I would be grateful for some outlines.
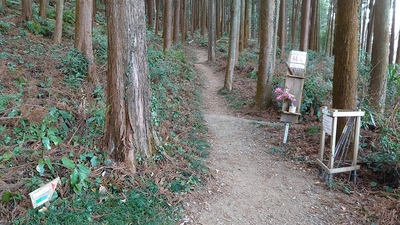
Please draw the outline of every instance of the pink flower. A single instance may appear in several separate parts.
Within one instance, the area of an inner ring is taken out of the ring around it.
[[[278,87],[274,90],[276,91],[274,91],[277,96],[276,99],[278,101],[287,101],[296,102],[295,96],[289,92],[289,87],[285,86],[284,92],[280,87]]]

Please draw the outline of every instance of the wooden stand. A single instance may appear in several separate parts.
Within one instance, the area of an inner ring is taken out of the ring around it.
[[[287,65],[288,71],[287,69],[287,74],[285,78],[285,87],[288,87],[290,89],[290,93],[294,95],[297,101],[293,103],[296,108],[295,112],[289,112],[289,103],[284,102],[282,106],[282,112],[281,116],[280,121],[285,122],[285,130],[284,134],[283,143],[286,143],[289,129],[289,123],[298,123],[299,116],[301,116],[300,112],[302,99],[302,95],[305,76],[307,61],[307,52],[291,51]]]
[[[319,159],[317,159],[317,163],[330,175],[330,179],[332,179],[332,174],[350,171],[355,171],[361,168],[357,163],[358,150],[360,131],[361,117],[365,115],[364,111],[334,110],[335,109],[330,110],[325,106],[322,110],[323,115],[323,119],[321,135],[321,144],[319,152]],[[354,133],[353,154],[350,165],[338,168],[334,168],[334,158],[336,146],[337,121],[339,117],[356,117],[355,125],[354,129]],[[325,134],[331,135],[331,146],[329,158],[330,159],[324,160],[325,138]]]

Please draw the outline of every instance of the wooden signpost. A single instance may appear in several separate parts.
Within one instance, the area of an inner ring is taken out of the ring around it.
[[[285,78],[285,87],[288,87],[290,89],[290,93],[294,95],[296,99],[296,102],[293,102],[295,109],[294,111],[289,110],[289,103],[284,102],[282,106],[282,110],[281,121],[286,123],[285,126],[285,130],[284,134],[283,143],[286,143],[289,129],[289,123],[297,123],[300,115],[300,112],[302,97],[305,75],[307,64],[307,52],[297,51],[291,51],[289,56],[289,60],[287,64],[288,68],[287,74]]]

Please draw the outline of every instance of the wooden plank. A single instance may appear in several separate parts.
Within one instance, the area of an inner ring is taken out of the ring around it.
[[[289,89],[289,92],[295,96],[296,102],[293,103],[296,108],[296,112],[300,112],[301,105],[302,99],[302,95],[303,89],[304,79],[299,79],[295,77],[290,76],[286,76],[285,83],[285,87],[286,85]]]
[[[352,171],[360,169],[360,165],[345,167],[329,169],[323,162],[318,159],[316,159],[317,163],[326,171],[330,174],[345,172]]]
[[[322,109],[322,113],[333,117],[347,117],[364,116],[365,114],[365,112],[363,111],[353,111],[337,109],[329,109],[325,108],[327,109]]]
[[[281,117],[280,121],[287,123],[298,123],[298,115],[294,114],[287,114],[283,113],[282,115],[281,113]]]

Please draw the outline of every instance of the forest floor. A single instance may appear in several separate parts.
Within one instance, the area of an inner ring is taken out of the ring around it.
[[[196,191],[184,205],[188,213],[182,224],[315,224],[368,224],[367,215],[360,212],[363,208],[375,201],[358,192],[354,192],[350,195],[328,187],[329,185],[322,180],[316,165],[310,166],[303,162],[282,156],[282,150],[286,147],[278,143],[282,141],[284,127],[276,118],[276,113],[266,113],[261,117],[238,112],[229,108],[224,96],[218,94],[219,89],[223,86],[224,76],[223,70],[218,70],[218,65],[207,63],[207,53],[203,50],[196,49],[195,53],[197,60],[195,67],[205,80],[205,85],[203,93],[204,101],[205,120],[209,130],[210,152],[207,162],[212,174],[212,179],[202,190]],[[306,144],[309,140],[296,136],[294,132],[305,128],[300,124],[292,124],[288,145],[296,144],[296,139],[300,138]],[[312,143],[315,151],[318,147],[318,143]],[[308,147],[303,145],[298,148]]]
[[[243,68],[236,68],[233,92],[240,95],[240,99],[233,99],[240,106],[232,108],[227,98],[232,96],[219,94],[219,89],[223,87],[225,60],[219,56],[216,63],[207,63],[207,51],[193,46],[197,60],[193,65],[204,79],[205,83],[203,92],[205,120],[208,127],[208,139],[211,145],[210,154],[205,160],[210,169],[210,177],[206,173],[204,186],[173,194],[179,197],[179,201],[170,201],[171,205],[180,204],[182,199],[186,214],[179,224],[380,224],[400,224],[400,202],[398,198],[399,188],[390,193],[384,191],[385,184],[369,185],[377,180],[376,174],[371,173],[365,164],[361,166],[356,185],[348,181],[348,174],[336,175],[334,182],[325,183],[322,179],[314,160],[317,155],[320,142],[319,122],[305,114],[301,123],[290,125],[288,144],[282,145],[284,124],[279,121],[279,110],[276,106],[267,111],[256,111],[251,109],[251,100],[255,92],[255,79],[249,79],[245,74],[255,70],[254,65]],[[0,216],[0,224],[5,224],[21,215],[25,215],[31,204],[27,196],[30,190],[40,185],[40,181],[51,180],[53,173],[46,167],[46,173],[39,175],[35,166],[45,152],[54,165],[59,165],[61,157],[67,155],[87,163],[91,150],[78,144],[87,140],[91,141],[99,139],[101,132],[92,134],[87,126],[69,127],[68,140],[48,151],[43,151],[43,146],[38,137],[31,141],[31,134],[38,135],[44,132],[34,126],[22,127],[31,133],[18,132],[21,119],[50,126],[47,122],[50,108],[56,108],[61,112],[68,112],[80,125],[86,115],[85,110],[77,111],[87,95],[92,97],[96,87],[87,81],[76,93],[65,85],[65,76],[61,62],[69,52],[72,36],[65,45],[53,45],[50,39],[34,35],[19,27],[15,17],[10,17],[11,28],[0,37],[0,94],[3,98],[0,120],[0,138],[9,137],[0,141],[8,144],[0,146],[0,215],[7,215],[7,218]],[[72,191],[67,181],[59,189],[59,200],[67,201]],[[69,177],[70,171],[63,165],[57,173],[61,177]],[[106,66],[102,65],[97,69],[101,77],[105,77]],[[22,143],[15,143],[10,139],[15,132]],[[117,188],[124,185],[116,179],[109,182]],[[159,170],[160,177],[166,171],[171,172],[169,166]],[[72,210],[83,213],[72,205],[65,210]],[[363,133],[363,138],[374,139]],[[176,174],[170,173],[169,182]],[[94,115],[97,110],[91,112],[94,118],[101,118]],[[77,141],[71,137],[81,137]],[[93,172],[92,178],[99,175]],[[93,108],[99,107],[93,102]],[[275,74],[280,74],[278,67]],[[8,161],[4,158],[11,155]]]

